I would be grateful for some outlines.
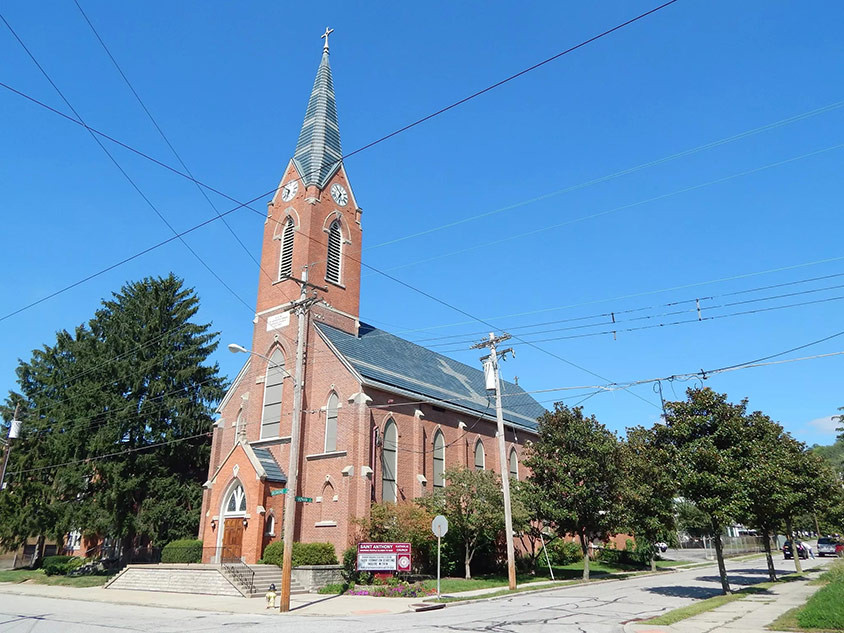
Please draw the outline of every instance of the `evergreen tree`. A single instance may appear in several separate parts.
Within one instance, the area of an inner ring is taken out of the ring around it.
[[[56,537],[74,528],[86,534],[121,538],[126,549],[146,541],[158,544],[196,533],[209,454],[213,406],[223,395],[224,385],[216,364],[208,366],[207,359],[217,346],[217,334],[207,325],[192,322],[200,303],[194,292],[172,274],[165,278],[150,278],[128,284],[104,303],[87,325],[78,327],[73,335],[60,331],[55,346],[34,352],[30,363],[21,362],[18,371],[21,396],[27,407],[23,428],[25,438],[12,454],[15,461],[8,497],[31,497],[25,490],[40,488],[48,516],[37,529]],[[19,518],[13,524],[22,525],[26,502],[8,509]],[[26,463],[52,466],[36,471]],[[19,537],[35,528],[13,530]],[[30,476],[14,477],[15,468]]]

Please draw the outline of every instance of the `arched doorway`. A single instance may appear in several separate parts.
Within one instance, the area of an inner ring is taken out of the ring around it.
[[[246,496],[243,486],[238,480],[231,485],[229,492],[225,495],[222,508],[223,526],[221,537],[221,544],[220,561],[222,562],[241,559],[242,553],[244,526],[246,511]]]

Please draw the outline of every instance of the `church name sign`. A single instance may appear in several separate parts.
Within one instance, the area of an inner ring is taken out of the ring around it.
[[[357,547],[357,571],[390,571],[409,572],[411,568],[411,543],[359,543]]]

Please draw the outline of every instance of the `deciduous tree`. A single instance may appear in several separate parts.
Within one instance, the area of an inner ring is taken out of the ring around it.
[[[580,407],[570,408],[557,403],[554,410],[539,418],[538,439],[530,446],[525,464],[532,471],[527,483],[535,489],[535,498],[539,499],[536,518],[553,523],[556,532],[574,534],[578,536],[583,556],[583,579],[589,579],[589,544],[595,538],[603,538],[619,529],[623,523],[622,489],[625,483],[618,438],[593,416],[585,417]]]

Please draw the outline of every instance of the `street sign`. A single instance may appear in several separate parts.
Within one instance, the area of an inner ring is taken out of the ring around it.
[[[392,571],[409,572],[411,568],[411,543],[359,543],[357,547],[357,571]]]
[[[446,535],[448,528],[448,521],[445,517],[441,515],[437,515],[432,522],[432,531],[434,535],[440,538]]]
[[[273,490],[270,492],[270,496],[277,496],[287,494],[288,490],[287,488],[283,488],[278,490]]]
[[[296,502],[301,502],[308,503],[313,502],[313,498],[310,497],[296,496],[295,499]]]

